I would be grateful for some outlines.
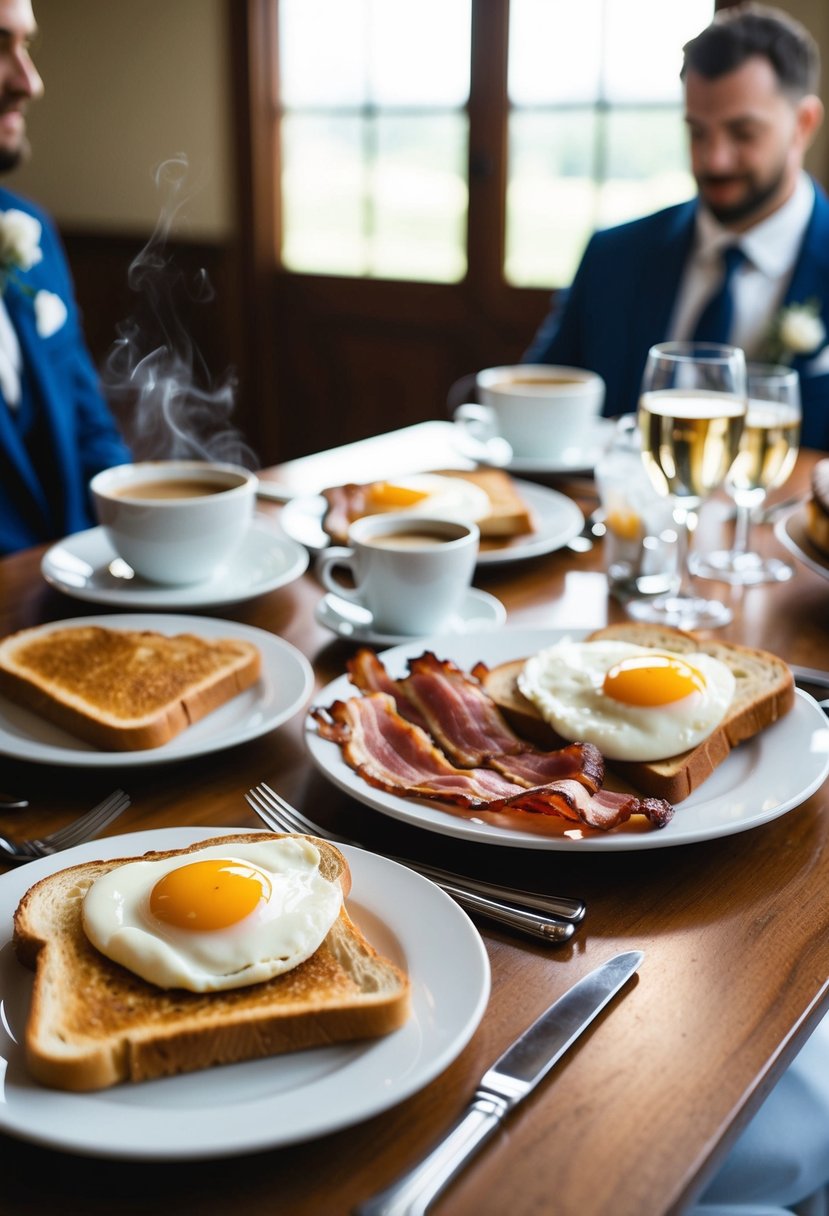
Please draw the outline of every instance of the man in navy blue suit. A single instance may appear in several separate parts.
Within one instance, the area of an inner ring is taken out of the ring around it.
[[[816,93],[820,68],[818,47],[807,31],[783,12],[752,4],[719,12],[710,26],[684,47],[683,77],[692,169],[699,191],[696,199],[592,236],[570,290],[563,292],[526,353],[524,360],[586,367],[602,375],[607,385],[605,411],[610,417],[635,410],[648,348],[658,341],[692,339],[709,299],[718,293],[726,273],[726,250],[738,246],[729,285],[733,308],[729,331],[697,335],[742,345],[750,359],[786,358],[800,374],[804,416],[802,443],[829,450],[829,199],[803,169],[804,156],[822,121],[823,107]],[[789,347],[779,341],[782,320]]]
[[[98,380],[81,331],[70,272],[57,234],[49,218],[38,207],[0,188],[0,554],[8,553],[89,527],[93,522],[87,488],[90,477],[103,468],[132,459],[101,394]],[[29,101],[40,96],[44,87],[29,52],[36,27],[30,0],[0,0],[0,171],[12,170],[27,152],[25,113]]]

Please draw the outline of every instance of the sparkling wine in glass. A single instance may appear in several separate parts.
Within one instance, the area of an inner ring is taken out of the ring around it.
[[[644,373],[638,415],[645,466],[658,491],[671,499],[678,540],[679,586],[676,591],[648,600],[632,600],[627,606],[628,614],[637,619],[689,629],[718,627],[729,622],[732,612],[720,601],[696,595],[689,584],[688,552],[700,505],[722,484],[738,453],[746,412],[746,372],[744,351],[732,346],[710,343],[674,342],[658,344],[650,349]]]
[[[736,507],[734,543],[731,549],[696,555],[690,560],[693,574],[743,585],[788,580],[795,571],[790,564],[777,558],[766,558],[748,548],[752,513],[763,504],[769,491],[782,485],[791,474],[797,457],[801,420],[799,373],[785,366],[749,364],[747,369],[748,401],[746,420],[739,451],[724,484]]]

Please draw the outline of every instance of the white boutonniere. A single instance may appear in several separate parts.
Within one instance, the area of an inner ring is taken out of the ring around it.
[[[17,277],[20,272],[25,273],[42,260],[40,241],[42,228],[40,223],[36,218],[21,210],[11,209],[0,213],[0,295],[4,292],[9,281]]]
[[[51,336],[61,328],[67,319],[67,307],[61,297],[54,293],[46,290],[39,290],[34,297],[34,306],[37,331],[40,337],[47,338]]]
[[[772,362],[789,365],[796,356],[813,354],[826,340],[826,330],[820,315],[820,305],[818,300],[811,300],[801,304],[792,304],[781,309],[773,325],[765,354],[766,358]]]

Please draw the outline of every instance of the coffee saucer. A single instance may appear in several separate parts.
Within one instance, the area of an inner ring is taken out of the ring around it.
[[[300,577],[307,568],[309,557],[305,548],[269,525],[254,522],[237,549],[209,580],[183,586],[167,586],[153,583],[136,576],[128,565],[115,554],[102,527],[98,527],[68,536],[51,547],[42,558],[41,573],[48,584],[67,595],[90,602],[126,608],[187,608],[207,607],[243,601],[283,586]]]
[[[317,622],[345,639],[373,644],[393,645],[412,641],[417,635],[399,635],[380,632],[373,629],[369,612],[361,607],[329,592],[318,603],[314,612]],[[474,588],[469,588],[458,610],[448,621],[440,633],[456,635],[493,630],[505,624],[507,614],[504,605],[494,596]]]
[[[601,418],[596,419],[591,430],[584,443],[566,448],[555,456],[540,455],[525,457],[513,456],[504,467],[513,474],[529,473],[557,475],[581,472],[592,472],[596,464],[607,448],[615,428],[615,419]]]

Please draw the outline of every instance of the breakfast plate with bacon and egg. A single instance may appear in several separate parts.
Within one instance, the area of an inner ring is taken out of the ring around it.
[[[476,522],[482,535],[478,561],[480,565],[498,564],[543,555],[561,548],[578,535],[584,525],[584,515],[572,500],[553,489],[514,479],[502,470],[486,468],[470,471],[448,470],[402,476],[387,480],[333,487],[318,494],[294,498],[284,506],[280,519],[285,534],[315,553],[332,544],[346,544],[349,524],[369,513],[395,512]]]
[[[797,807],[819,788],[829,772],[829,732],[823,712],[812,698],[796,688],[787,665],[769,653],[662,629],[656,639],[640,631],[652,628],[629,621],[588,636],[583,631],[504,629],[492,634],[420,640],[381,653],[362,650],[349,662],[349,671],[319,692],[306,720],[306,741],[312,760],[325,777],[363,804],[415,826],[480,843],[545,850],[606,851],[654,849],[709,840],[757,827]]]

